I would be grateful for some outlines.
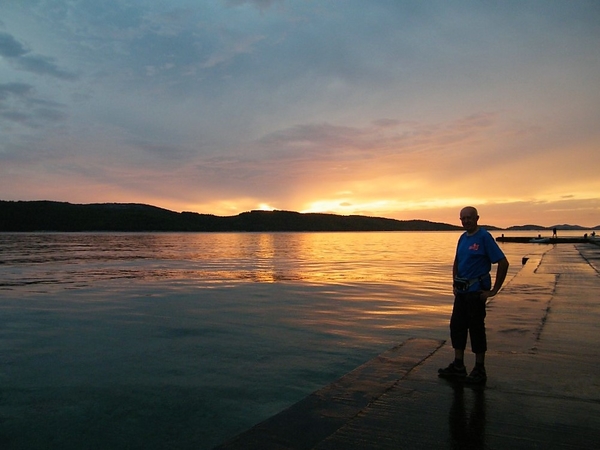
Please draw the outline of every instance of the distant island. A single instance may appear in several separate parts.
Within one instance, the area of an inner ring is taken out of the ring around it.
[[[402,220],[356,215],[346,216],[322,213],[301,213],[289,211],[269,211],[257,210],[246,212],[233,216],[220,216],[190,212],[179,213],[153,206],[141,204],[106,203],[100,204],[75,204],[51,201],[0,201],[0,232],[31,232],[35,231],[60,232],[108,231],[117,232],[149,232],[153,231],[174,232],[231,232],[322,231],[454,231],[463,230],[460,226],[422,220]],[[484,226],[489,229],[499,229],[491,226]],[[542,228],[528,228],[537,230]]]

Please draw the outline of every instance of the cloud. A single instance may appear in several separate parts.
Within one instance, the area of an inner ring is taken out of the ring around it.
[[[249,54],[253,52],[254,44],[264,39],[264,36],[250,36],[230,43],[221,50],[216,52],[212,55],[204,62],[201,64],[201,68],[211,68],[223,63],[233,60],[237,56],[243,54]]]
[[[189,155],[189,151],[179,146],[165,143],[160,143],[141,140],[127,140],[126,144],[139,149],[148,154],[156,156],[164,160],[179,160]]]
[[[7,58],[17,58],[28,53],[28,52],[21,43],[16,40],[13,36],[9,34],[4,32],[0,32],[0,56]]]
[[[401,124],[402,122],[396,119],[391,119],[383,118],[381,119],[377,119],[372,122],[374,126],[384,128],[388,128],[395,127]]]
[[[477,154],[478,149],[472,144],[497,126],[497,117],[491,113],[479,113],[452,121],[432,125],[418,122],[409,123],[394,119],[370,121],[386,127],[368,125],[363,127],[340,126],[326,123],[298,125],[273,132],[259,138],[246,149],[225,156],[197,157],[194,172],[188,176],[199,184],[198,190],[205,191],[212,185],[220,187],[230,193],[245,192],[264,197],[271,204],[289,204],[300,196],[337,199],[335,203],[348,207],[354,204],[353,196],[378,198],[382,200],[409,195],[416,199],[427,199],[433,186],[446,180],[457,186],[457,180],[478,176],[474,174],[464,174],[465,161]],[[446,194],[456,189],[447,183]],[[360,201],[355,206],[360,209]]]
[[[261,10],[269,9],[275,3],[281,2],[281,0],[224,0],[224,3],[228,6],[232,7],[247,4],[253,5],[254,6]]]
[[[14,82],[15,83],[10,83],[0,84],[0,101],[6,100],[10,96],[14,96],[23,98],[29,96],[33,92],[33,88],[30,84]]]
[[[70,72],[61,69],[55,64],[53,59],[48,57],[31,55],[25,55],[15,60],[14,62],[17,67],[25,71],[40,75],[48,75],[65,80],[74,80],[78,79],[78,76]]]
[[[387,163],[395,159],[408,157],[408,155],[423,152],[432,156],[441,151],[448,151],[449,147],[468,143],[484,134],[497,125],[497,113],[481,112],[451,121],[434,124],[414,121],[410,122],[393,119],[378,119],[371,122],[375,126],[356,127],[333,125],[328,123],[314,124],[304,124],[273,132],[257,140],[255,147],[268,150],[269,157],[284,157],[288,155],[294,159],[315,160],[321,162],[330,159],[336,161],[362,161],[377,158],[387,158]],[[436,165],[436,161],[432,160],[429,166]]]
[[[4,32],[0,32],[0,55],[7,59],[7,61],[17,69],[33,73],[39,75],[46,75],[65,80],[75,80],[79,78],[72,73],[59,68],[52,58],[45,56],[30,54],[30,50],[26,49],[24,45],[18,41],[11,35]]]
[[[286,149],[293,150],[301,149],[308,150],[317,150],[321,153],[341,147],[355,147],[360,146],[361,137],[364,135],[364,131],[354,127],[332,125],[327,123],[320,124],[304,124],[271,133],[261,138],[257,143],[261,147],[279,151]]]
[[[15,83],[8,83],[0,84],[0,116],[8,122],[30,128],[35,129],[65,121],[68,116],[64,111],[65,106],[59,103],[39,98],[36,94],[35,88],[31,84],[14,82]],[[0,129],[5,129],[10,128],[6,121]]]

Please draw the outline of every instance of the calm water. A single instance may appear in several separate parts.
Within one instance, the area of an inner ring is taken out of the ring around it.
[[[458,233],[330,233],[0,234],[0,448],[144,448],[209,449],[290,405],[371,358],[410,337],[448,338],[447,326],[452,300],[450,289],[451,266]],[[548,247],[529,244],[502,244],[511,264],[511,277],[520,269],[522,256],[545,252]]]

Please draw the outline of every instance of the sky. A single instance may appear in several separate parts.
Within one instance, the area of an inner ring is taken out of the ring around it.
[[[258,209],[369,215],[403,220],[418,219],[457,224],[461,206],[477,206],[483,223],[495,226],[577,224],[590,227],[600,225],[600,3],[596,0],[453,0],[142,0],[0,0],[0,200],[50,200],[77,203],[145,203],[175,211],[191,211],[225,216]]]

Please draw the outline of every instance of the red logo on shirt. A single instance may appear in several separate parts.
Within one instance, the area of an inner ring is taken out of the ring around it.
[[[479,247],[479,244],[478,243],[474,243],[469,247],[469,251],[470,250],[478,251]]]

